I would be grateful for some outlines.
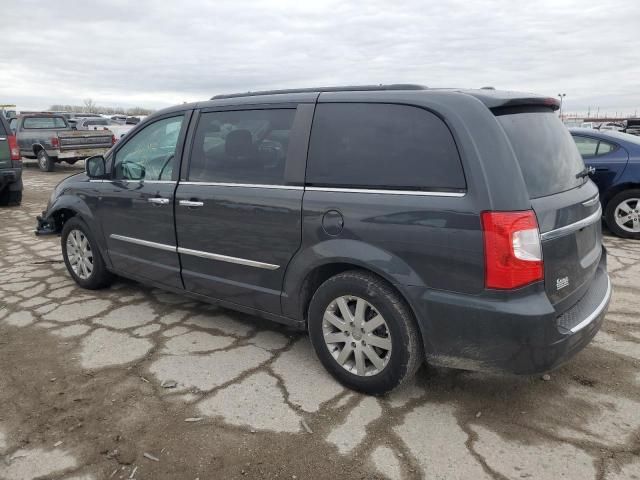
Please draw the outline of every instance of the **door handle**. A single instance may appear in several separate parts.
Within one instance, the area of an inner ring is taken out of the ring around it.
[[[202,207],[205,203],[202,201],[183,200],[179,200],[179,204],[180,206],[193,207]]]
[[[148,202],[149,202],[156,205],[165,205],[169,204],[169,198],[153,197],[152,198],[148,198]]]

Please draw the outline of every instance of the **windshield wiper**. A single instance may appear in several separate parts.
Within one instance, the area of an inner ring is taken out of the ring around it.
[[[576,178],[584,178],[594,173],[595,172],[595,168],[593,167],[585,167],[583,170],[576,174]]]

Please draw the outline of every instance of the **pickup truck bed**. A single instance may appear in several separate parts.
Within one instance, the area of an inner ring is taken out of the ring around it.
[[[30,114],[18,117],[16,132],[17,140],[21,156],[28,158],[37,158],[40,169],[44,171],[52,171],[55,163],[62,161],[72,164],[79,160],[95,155],[103,154],[114,144],[116,139],[111,131],[105,130],[94,130],[80,131],[72,130],[63,115],[37,114]]]

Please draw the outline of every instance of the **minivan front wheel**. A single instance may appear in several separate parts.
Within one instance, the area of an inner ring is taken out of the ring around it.
[[[77,284],[86,289],[98,289],[108,286],[112,281],[113,276],[107,269],[93,237],[85,223],[81,220],[75,217],[68,220],[63,227],[61,238],[62,251],[65,264],[69,273]]]
[[[309,307],[309,332],[316,354],[327,370],[339,381],[349,388],[375,395],[383,394],[395,388],[412,376],[423,361],[422,343],[413,315],[405,302],[391,286],[381,279],[369,273],[360,271],[348,271],[335,276],[324,282],[314,294]]]
[[[619,193],[608,202],[605,213],[605,219],[608,227],[615,235],[623,238],[640,239],[640,189],[630,189]]]

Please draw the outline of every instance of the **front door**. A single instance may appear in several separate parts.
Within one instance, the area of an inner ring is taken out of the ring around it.
[[[188,117],[184,112],[156,120],[123,141],[123,145],[116,149],[112,162],[112,178],[101,185],[98,213],[107,245],[108,254],[114,268],[122,274],[149,280],[173,287],[182,288],[174,225],[173,202],[178,175],[180,154]]]
[[[301,165],[303,175],[306,150],[295,146],[301,142],[294,142],[296,108],[283,108],[204,112],[200,114],[192,143],[187,180],[179,183],[176,194],[176,230],[185,288],[190,291],[271,313],[280,313],[280,297],[285,269],[301,243],[301,208],[303,191],[301,174],[298,182],[289,181],[292,161]]]

